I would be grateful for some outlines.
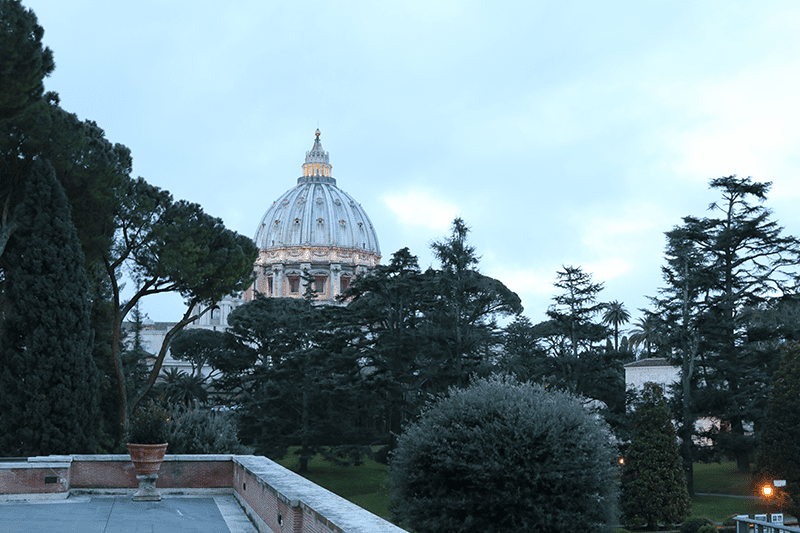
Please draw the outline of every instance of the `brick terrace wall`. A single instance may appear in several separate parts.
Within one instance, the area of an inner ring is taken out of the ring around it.
[[[0,495],[47,494],[63,493],[65,497],[70,489],[138,489],[138,481],[129,455],[115,455],[83,455],[38,457],[28,458],[27,462],[0,462]],[[233,464],[231,455],[166,455],[160,469],[157,487],[167,489],[203,489],[232,487]],[[56,483],[47,483],[47,478],[56,477]]]
[[[161,466],[157,483],[157,488],[230,488],[232,484],[233,466],[230,455],[171,455],[167,454]],[[69,488],[138,488],[138,481],[129,455],[74,455],[72,465],[72,481]]]
[[[157,487],[165,489],[227,489],[232,492],[261,532],[270,533],[405,533],[402,529],[311,482],[264,457],[219,455],[167,455],[159,473]],[[67,497],[70,490],[134,489],[139,486],[128,455],[72,455],[28,458],[27,462],[0,462],[0,499],[12,498],[17,499],[44,497]],[[56,483],[45,483],[47,476]]]
[[[276,533],[366,533],[404,533],[404,530],[319,486],[297,474],[264,457],[256,456],[234,456],[234,493],[252,518],[257,515],[263,524],[255,520],[261,531],[265,525]]]
[[[49,461],[27,462],[0,462],[0,495],[11,494],[19,495],[42,494],[52,495],[61,493],[66,494],[69,489],[71,466],[69,458],[52,456]],[[55,483],[48,483],[48,478],[52,480],[55,476]]]

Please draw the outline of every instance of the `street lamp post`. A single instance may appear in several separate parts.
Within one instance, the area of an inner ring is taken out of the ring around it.
[[[762,491],[767,501],[767,520],[769,523],[770,519],[770,514],[769,509],[770,503],[770,499],[773,490],[771,486],[767,485],[765,485],[762,489]]]

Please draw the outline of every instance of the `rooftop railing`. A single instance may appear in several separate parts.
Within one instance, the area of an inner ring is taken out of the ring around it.
[[[747,515],[739,515],[732,517],[736,524],[737,533],[778,533],[783,532],[800,533],[800,529],[783,524],[783,513],[774,513],[771,515],[772,521],[768,520],[769,516],[766,514],[755,515],[752,519]]]

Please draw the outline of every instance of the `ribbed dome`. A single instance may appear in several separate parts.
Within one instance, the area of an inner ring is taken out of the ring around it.
[[[297,185],[279,197],[267,211],[256,232],[255,243],[261,250],[282,249],[297,247],[325,247],[381,254],[376,232],[366,212],[350,195],[336,186],[336,181],[332,176],[328,153],[322,149],[317,129],[314,145],[306,155],[302,176],[297,181]]]

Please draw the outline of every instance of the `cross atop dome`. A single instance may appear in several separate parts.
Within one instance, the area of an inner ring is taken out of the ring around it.
[[[335,184],[335,180],[331,177],[332,167],[329,160],[329,154],[323,150],[320,140],[320,131],[318,128],[315,133],[315,140],[311,150],[306,152],[305,162],[302,166],[303,170],[303,176],[298,179],[298,184],[310,181],[323,181]]]

